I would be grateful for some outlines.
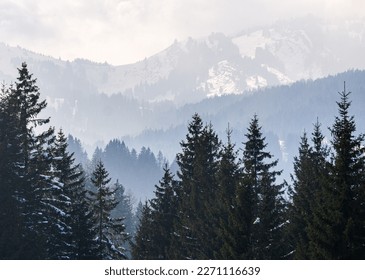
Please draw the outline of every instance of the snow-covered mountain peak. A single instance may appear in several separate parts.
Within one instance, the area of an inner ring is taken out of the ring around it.
[[[159,101],[168,100],[180,104],[198,101],[206,97],[228,94],[238,94],[249,93],[259,88],[287,84],[304,79],[315,79],[351,69],[365,69],[365,40],[365,20],[353,20],[340,23],[327,22],[310,17],[291,21],[281,21],[271,26],[248,30],[231,37],[216,32],[206,37],[196,39],[191,38],[181,41],[175,41],[171,46],[152,56],[132,64],[115,66],[82,60],[68,62],[39,55],[20,48],[10,47],[4,44],[0,45],[0,78],[7,81],[15,79],[16,69],[22,61],[27,61],[40,81],[44,81],[46,89],[51,89],[52,98],[65,98],[52,93],[58,80],[70,79],[75,83],[79,83],[90,92],[104,93],[110,96],[118,93],[145,101]],[[47,84],[50,77],[53,83]]]

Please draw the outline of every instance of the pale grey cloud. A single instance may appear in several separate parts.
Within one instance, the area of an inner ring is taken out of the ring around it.
[[[13,45],[19,45],[43,53],[66,59],[82,57],[101,62],[106,61],[113,64],[132,62],[153,54],[166,47],[176,39],[181,40],[189,36],[196,37],[204,36],[217,31],[232,34],[252,26],[268,24],[280,19],[286,19],[311,14],[327,18],[364,16],[365,4],[362,0],[223,0],[111,0],[66,0],[60,1],[38,0],[24,0],[10,1],[0,0],[0,36],[1,40]]]
[[[0,1],[0,34],[3,41],[19,38],[30,40],[35,37],[40,36],[46,37],[52,34],[51,30],[51,26],[46,25],[38,15],[37,17],[37,12],[38,6],[34,4],[28,3],[24,3],[13,1]]]

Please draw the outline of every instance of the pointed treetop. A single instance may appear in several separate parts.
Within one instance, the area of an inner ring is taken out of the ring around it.
[[[339,102],[335,102],[338,104],[339,108],[339,112],[341,116],[347,116],[348,114],[348,108],[350,107],[351,103],[351,101],[349,101],[349,94],[350,96],[351,92],[346,92],[346,85],[344,81],[344,90],[341,92],[339,92],[341,99],[341,101]]]

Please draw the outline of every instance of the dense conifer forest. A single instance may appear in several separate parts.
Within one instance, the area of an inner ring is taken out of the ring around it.
[[[118,140],[112,140],[104,150],[96,150],[90,162],[80,149],[78,140],[51,126],[50,118],[41,114],[48,104],[42,98],[36,81],[25,63],[18,69],[18,79],[10,86],[3,85],[0,94],[0,259],[54,259],[58,260],[105,259],[365,259],[365,178],[364,135],[356,130],[356,119],[351,113],[351,94],[345,87],[338,93],[337,114],[329,130],[331,138],[326,141],[320,119],[313,118],[314,125],[311,132],[304,132],[298,143],[298,152],[293,162],[293,173],[290,181],[282,181],[278,161],[268,149],[268,144],[260,123],[260,115],[253,114],[239,144],[232,141],[232,129],[227,124],[226,139],[219,139],[212,123],[206,123],[196,112],[187,126],[186,138],[180,141],[180,151],[176,156],[176,175],[161,152],[156,158],[149,148],[143,148],[139,154]],[[133,198],[125,191],[128,183],[116,174],[138,170],[134,176],[143,177],[146,190],[154,185],[154,197],[138,204],[137,210],[133,209]],[[137,166],[134,170],[129,162]]]

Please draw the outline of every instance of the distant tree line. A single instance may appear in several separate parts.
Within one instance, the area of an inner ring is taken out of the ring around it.
[[[0,259],[124,259],[130,257],[137,259],[365,259],[365,189],[364,134],[356,135],[355,118],[349,114],[349,94],[344,87],[338,103],[338,115],[330,129],[331,139],[324,139],[318,119],[310,136],[305,132],[300,140],[298,156],[294,160],[292,184],[278,181],[282,170],[277,170],[278,161],[269,151],[257,115],[253,116],[239,148],[231,140],[232,129],[228,128],[225,144],[220,140],[211,124],[205,124],[198,114],[194,114],[187,128],[186,138],[180,142],[181,150],[176,156],[177,174],[173,174],[162,154],[156,158],[148,148],[144,148],[138,156],[118,140],[112,140],[104,150],[96,150],[89,171],[85,171],[81,164],[75,164],[75,155],[69,151],[67,138],[61,130],[56,134],[53,127],[43,129],[50,119],[40,117],[47,104],[41,100],[36,82],[23,62],[17,81],[12,85],[1,89],[0,104]],[[111,172],[121,173],[120,162],[127,155],[141,163],[139,176],[151,179],[156,173],[147,170],[157,162],[157,167],[164,165],[162,177],[155,187],[154,197],[138,205],[137,213],[139,223],[135,237],[131,237],[135,228],[131,199],[118,179],[113,183],[105,162],[120,169]],[[87,160],[82,152],[78,155]]]
[[[138,153],[134,148],[130,149],[125,143],[125,142],[119,139],[113,139],[108,142],[104,148],[96,147],[92,155],[90,161],[79,139],[69,134],[67,141],[68,145],[68,150],[74,154],[75,161],[83,165],[87,172],[91,171],[98,161],[102,161],[109,173],[111,178],[116,179],[123,183],[123,186],[127,186],[127,191],[134,201],[144,200],[153,196],[153,186],[151,189],[151,182],[157,182],[163,174],[163,166],[169,162],[160,150],[156,156],[149,148],[143,146]],[[143,170],[143,176],[140,176],[140,171]]]

